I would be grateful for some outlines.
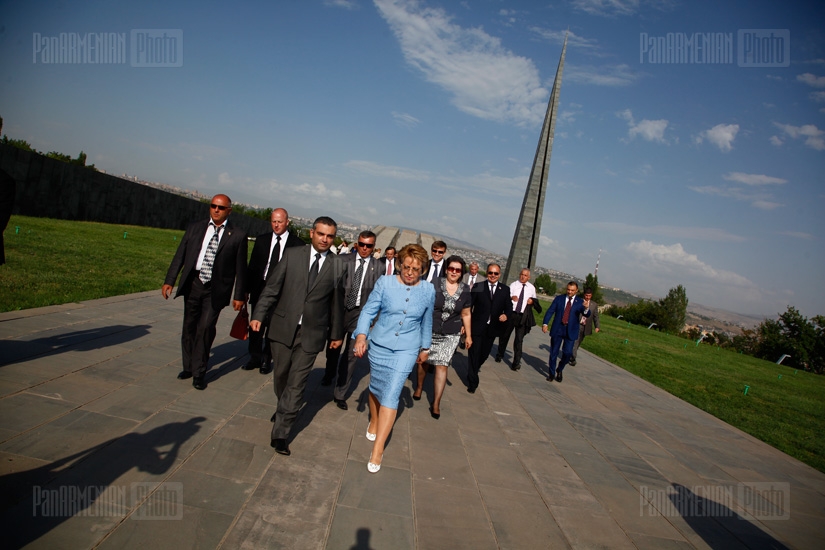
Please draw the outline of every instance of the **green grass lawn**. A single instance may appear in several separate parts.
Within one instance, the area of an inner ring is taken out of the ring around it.
[[[13,216],[4,234],[7,265],[0,266],[0,312],[80,301],[156,289],[159,293],[166,272],[184,231],[17,216]]]
[[[783,367],[758,359],[653,331],[602,315],[602,332],[584,339],[583,348],[615,364],[825,473],[825,377]],[[13,216],[5,234],[7,264],[0,267],[0,312],[80,301],[149,290],[160,290],[168,266],[184,231]],[[542,301],[545,312],[549,303]]]
[[[691,341],[653,331],[605,316],[601,316],[602,332],[585,338],[582,348],[631,372],[678,397],[821,471],[825,472],[825,386],[825,377],[780,366],[770,362],[704,344],[697,346]],[[747,396],[744,387],[749,386]]]

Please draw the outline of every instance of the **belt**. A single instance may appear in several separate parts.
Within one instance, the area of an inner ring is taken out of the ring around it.
[[[200,282],[204,288],[209,288],[211,285],[211,280],[205,283],[201,281],[199,276],[200,274],[200,270],[194,270],[195,281],[196,280]]]

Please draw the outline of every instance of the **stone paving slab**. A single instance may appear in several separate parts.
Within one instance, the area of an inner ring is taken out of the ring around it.
[[[423,400],[413,402],[411,381],[405,388],[381,472],[371,476],[365,469],[372,445],[366,440],[368,364],[359,361],[347,412],[333,405],[330,387],[320,387],[324,357],[317,360],[291,440],[292,457],[277,456],[268,443],[275,402],[271,375],[239,369],[247,361],[246,345],[227,336],[234,314],[222,314],[204,392],[179,379],[181,300],[164,301],[156,291],[0,315],[0,517],[5,547],[50,548],[327,548],[459,549],[508,548],[820,548],[825,540],[825,475],[585,351],[576,367],[567,368],[563,384],[544,381],[548,339],[536,330],[527,336],[522,370],[509,371],[510,353],[502,363],[485,362],[476,394],[466,393],[466,352],[455,355],[438,422],[429,416],[433,377],[426,378]],[[778,489],[751,500],[741,489],[754,482]]]

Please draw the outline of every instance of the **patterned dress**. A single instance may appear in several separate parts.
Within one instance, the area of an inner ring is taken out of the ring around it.
[[[450,366],[454,354],[459,342],[461,325],[460,318],[463,309],[471,307],[471,300],[468,286],[459,281],[457,290],[454,295],[450,295],[446,288],[447,280],[442,278],[437,284],[437,292],[442,295],[437,297],[433,314],[434,318],[434,330],[428,363],[435,365],[443,365]],[[459,322],[458,329],[450,330],[445,334],[438,328],[446,325],[454,325],[457,318]]]

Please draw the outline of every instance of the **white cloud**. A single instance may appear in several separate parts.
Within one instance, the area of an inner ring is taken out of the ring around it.
[[[736,187],[696,186],[691,186],[688,188],[697,193],[735,199],[736,200],[750,203],[753,207],[764,210],[771,210],[783,206],[783,204],[774,202],[772,194],[761,192],[757,193],[753,192],[748,192]]]
[[[732,144],[739,130],[739,124],[718,124],[712,128],[701,132],[697,138],[697,142],[701,143],[704,138],[717,146],[722,152],[729,152],[732,148]]]
[[[810,124],[799,126],[795,126],[787,124],[773,123],[787,135],[792,138],[805,138],[805,145],[813,149],[820,151],[825,150],[825,139],[823,138],[824,132],[818,129],[816,125]]]
[[[417,126],[421,121],[413,116],[406,113],[400,113],[393,111],[391,114],[397,125],[408,128],[413,128]]]
[[[743,242],[747,240],[739,235],[732,234],[723,229],[711,227],[669,226],[660,225],[652,226],[643,226],[620,222],[592,222],[584,225],[610,233],[653,235],[660,237],[667,237],[677,239],[687,239],[720,242]]]
[[[799,239],[808,240],[813,240],[813,235],[809,233],[804,232],[784,231],[779,233],[782,235],[787,236]]]
[[[640,0],[572,0],[572,4],[574,8],[592,15],[610,16],[623,15],[629,15],[637,12],[639,8]]]
[[[504,48],[498,38],[490,35],[480,28],[463,28],[451,22],[451,18],[443,9],[422,7],[416,0],[374,0],[378,10],[390,26],[399,42],[406,61],[421,72],[427,80],[441,87],[452,94],[452,103],[463,112],[483,119],[525,125],[537,125],[543,118],[549,91],[541,86],[541,79],[533,62]]]
[[[617,113],[618,117],[624,119],[628,122],[629,127],[628,136],[632,141],[637,135],[648,141],[656,141],[662,143],[668,143],[664,138],[664,133],[669,123],[668,121],[663,119],[655,120],[644,119],[636,123],[634,118],[630,109],[626,109]]]
[[[338,199],[346,199],[345,193],[339,189],[335,189],[328,187],[325,183],[321,182],[313,184],[308,183],[294,184],[284,184],[274,179],[270,179],[262,182],[255,186],[258,192],[267,195],[276,193],[281,197],[288,201],[300,201],[302,206],[317,205],[317,197],[333,198]],[[302,200],[307,198],[311,199],[310,201]]]
[[[576,35],[573,31],[565,30],[554,30],[534,26],[529,28],[529,30],[543,39],[556,44],[563,44],[566,36],[567,38],[569,47],[579,48],[589,53],[595,52],[598,48],[598,41],[595,39],[586,38]]]
[[[634,83],[641,76],[637,73],[634,73],[627,64],[620,64],[618,65],[604,65],[599,67],[588,65],[566,65],[563,80],[577,83],[616,87],[621,86],[627,86]]]
[[[825,102],[825,91],[815,91],[817,92],[812,92],[809,94],[809,98],[818,103]]]
[[[771,136],[770,140],[769,140],[771,144],[778,147],[783,145],[783,143],[782,139],[775,135]]]
[[[425,171],[395,166],[383,165],[369,161],[352,160],[345,163],[344,166],[373,176],[398,180],[402,180],[425,181],[429,179],[429,174]]]
[[[354,0],[324,0],[324,5],[332,7],[338,7],[347,9],[351,10],[356,8],[358,6]]]
[[[481,191],[494,195],[516,197],[523,196],[527,184],[528,176],[522,176],[513,177],[497,175],[489,172],[485,172],[468,176],[441,176],[435,179],[434,183],[445,188],[463,192],[469,190],[476,192]]]
[[[669,245],[656,244],[646,239],[629,244],[625,247],[640,263],[649,268],[684,277],[693,277],[708,280],[718,284],[754,287],[754,283],[747,278],[730,271],[716,269],[700,260],[697,255],[687,252],[680,243]]]
[[[797,76],[797,81],[802,82],[816,88],[825,88],[825,76],[818,77],[811,73],[805,73]]]
[[[749,185],[756,186],[778,184],[787,184],[789,180],[758,174],[749,174],[738,172],[731,172],[723,176],[724,180],[733,181]]]
[[[320,182],[313,184],[305,183],[292,186],[292,189],[295,193],[319,197],[344,198],[345,194],[341,191],[328,188],[324,183]]]
[[[766,210],[772,210],[784,206],[783,204],[770,201],[762,200],[756,200],[752,202],[752,206],[759,209]]]
[[[224,172],[218,175],[218,182],[222,187],[225,186],[229,186],[233,184],[234,182],[227,172]]]
[[[386,197],[381,200],[384,202],[390,204],[396,204],[396,200],[392,198],[388,197]]]

